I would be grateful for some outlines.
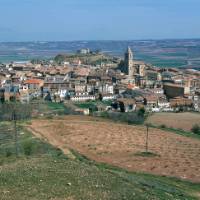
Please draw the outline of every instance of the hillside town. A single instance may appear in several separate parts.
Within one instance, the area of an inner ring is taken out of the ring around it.
[[[165,68],[160,68],[134,59],[133,52],[129,46],[126,51],[123,59],[111,58],[112,62],[107,62],[105,60],[100,60],[99,64],[92,64],[83,61],[74,55],[74,59],[60,61],[56,64],[54,61],[44,62],[15,62],[7,64],[1,64],[0,71],[0,102],[7,102],[15,100],[25,103],[28,103],[35,99],[42,99],[46,101],[70,103],[94,101],[107,101],[111,104],[102,109],[118,112],[133,112],[143,107],[147,112],[169,112],[192,111],[200,112],[200,71],[191,69]],[[91,53],[89,49],[82,49],[77,52],[78,55],[93,56],[99,55],[99,52]]]

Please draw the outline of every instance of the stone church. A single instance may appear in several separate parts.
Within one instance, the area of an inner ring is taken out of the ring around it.
[[[133,55],[133,53],[130,47],[128,47],[126,52],[125,53],[124,59],[123,66],[121,66],[121,71],[127,75],[128,75],[129,78],[134,78],[136,76],[144,77],[145,75],[145,70],[146,66],[144,62],[139,61],[135,61]]]

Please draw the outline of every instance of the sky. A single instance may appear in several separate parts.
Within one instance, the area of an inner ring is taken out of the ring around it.
[[[83,40],[132,40],[145,39],[196,38],[200,38],[200,0],[0,0],[0,41],[60,41]]]

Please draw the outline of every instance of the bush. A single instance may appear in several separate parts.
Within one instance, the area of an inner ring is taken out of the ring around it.
[[[199,134],[200,136],[200,126],[196,124],[192,127],[191,131],[195,134]]]
[[[63,153],[61,149],[58,148],[54,151],[56,151],[56,156],[58,156],[58,157],[63,155]]]
[[[109,118],[109,116],[108,112],[102,112],[101,115],[101,117],[105,118]]]
[[[27,156],[29,156],[33,153],[34,149],[34,145],[33,142],[29,141],[27,141],[23,143],[24,154]]]
[[[135,112],[131,113],[123,113],[120,117],[120,121],[125,122],[127,122],[129,124],[143,124],[144,122],[144,117],[140,115],[137,114],[139,113],[134,113]]]
[[[10,149],[6,149],[6,157],[8,157],[12,156],[12,153]]]
[[[29,121],[25,124],[30,125],[32,125],[32,123],[33,122]]]
[[[71,115],[76,114],[74,110],[72,108],[68,107],[65,106],[64,113],[64,115]]]
[[[160,128],[167,128],[165,124],[161,124],[163,125],[160,125]]]
[[[112,120],[116,122],[124,122],[130,124],[143,124],[145,119],[145,118],[146,117],[142,116],[136,112],[125,113],[123,112],[95,112],[94,111],[93,116],[106,118]]]
[[[46,119],[53,119],[53,116],[52,115],[48,115],[47,114]]]
[[[142,115],[137,115],[139,114],[135,112],[127,113],[118,113],[112,112],[107,114],[109,114],[109,117],[108,118],[114,121],[125,122],[129,124],[143,124],[144,122],[144,117],[140,116]]]
[[[140,108],[137,113],[139,115],[137,116],[144,117],[145,115],[145,109],[144,108]]]

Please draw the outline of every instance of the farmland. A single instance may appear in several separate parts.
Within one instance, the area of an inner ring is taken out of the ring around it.
[[[18,126],[20,154],[16,159],[14,152],[14,147],[11,123],[0,123],[1,132],[0,133],[0,179],[0,200],[28,200],[45,200],[49,199],[58,200],[80,200],[121,199],[132,199],[136,200],[155,199],[167,199],[171,200],[176,199],[183,199],[194,200],[199,198],[199,191],[200,185],[191,182],[181,181],[177,179],[150,175],[139,173],[133,173],[117,168],[88,160],[83,156],[73,150],[74,160],[65,155],[59,149],[54,147],[40,139],[36,138],[19,124]],[[84,120],[95,122],[95,120],[88,118]],[[69,119],[79,120],[76,116]],[[56,146],[56,139],[53,144]]]
[[[155,113],[157,114],[153,114],[148,120],[148,122],[154,125],[159,125],[157,126],[164,125],[167,127],[179,129],[185,130],[186,131],[190,131],[194,124],[200,124],[200,114],[196,113]]]
[[[72,149],[86,156],[90,159],[102,163],[107,163],[131,171],[141,172],[180,178],[181,179],[200,182],[200,140],[182,136],[174,133],[153,128],[150,128],[149,133],[149,150],[153,156],[142,156],[145,149],[146,128],[142,126],[131,126],[124,124],[119,124],[99,119],[81,116],[68,116],[64,118],[48,120],[33,120],[32,124],[29,128],[36,136],[44,138],[55,146],[67,152],[68,150]]]

